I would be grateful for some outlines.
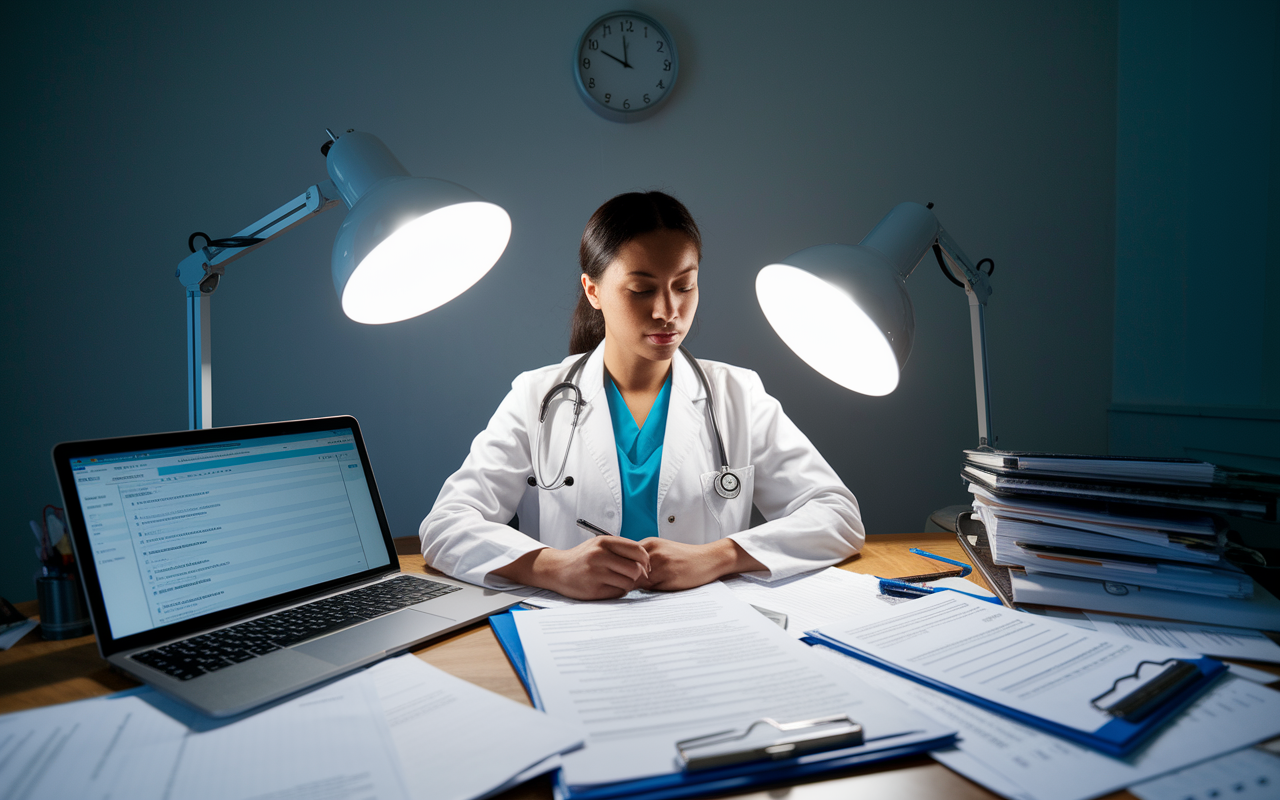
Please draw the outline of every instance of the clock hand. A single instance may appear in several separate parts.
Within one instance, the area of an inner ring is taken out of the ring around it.
[[[626,67],[630,68],[630,65],[626,63],[623,59],[620,59],[606,51],[600,50],[601,54],[602,54],[616,61]]]
[[[625,68],[633,68],[629,63],[629,58],[627,54],[627,41],[624,34],[622,38],[624,49],[624,59],[623,63]]]

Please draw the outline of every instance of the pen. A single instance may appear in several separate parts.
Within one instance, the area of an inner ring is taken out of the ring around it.
[[[577,525],[597,537],[602,536],[613,536],[615,535],[584,519],[580,518],[575,521]],[[649,573],[648,569],[642,566],[645,571],[646,577]]]
[[[596,536],[610,536],[614,535],[584,519],[578,518],[575,523],[580,527]]]

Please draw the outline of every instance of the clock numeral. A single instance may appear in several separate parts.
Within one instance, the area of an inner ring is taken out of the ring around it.
[[[602,26],[603,34],[601,36],[606,37],[611,34],[612,31],[611,26],[606,24]]]
[[[594,78],[589,78],[588,83],[588,88],[590,89],[594,89],[595,87],[595,82]]]
[[[648,28],[646,25],[644,28],[644,38],[647,38]]]
[[[594,39],[588,39],[588,49],[593,50],[599,50],[599,45],[598,40]]]
[[[591,63],[589,58],[584,57],[582,60],[582,65],[583,69],[590,69]]]
[[[611,102],[611,93],[605,93],[604,95],[604,99],[606,103],[607,104]]]
[[[630,32],[634,32],[633,23],[632,21],[624,21],[620,23],[620,31]]]
[[[624,109],[630,109],[630,106],[629,99],[624,99],[623,106]]]
[[[671,60],[664,60],[663,64],[664,64],[663,71],[671,71]]]
[[[663,81],[660,80],[657,84],[657,88],[661,89],[665,89],[666,88]]]
[[[658,40],[657,45],[657,52],[663,52],[664,50],[664,42]]]
[[[647,93],[643,95],[643,101],[647,104],[651,103],[650,97]]]

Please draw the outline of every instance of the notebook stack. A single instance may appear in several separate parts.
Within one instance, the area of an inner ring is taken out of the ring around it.
[[[1099,583],[1109,595],[1146,592],[1146,597],[1198,597],[1250,602],[1261,589],[1246,572],[1227,558],[1226,513],[1276,521],[1280,478],[1224,471],[1209,463],[1184,459],[1100,457],[995,451],[967,451],[963,474],[973,495],[973,508],[985,527],[993,563],[1014,568],[1014,601],[1020,603],[1018,587],[1052,587],[1059,599],[1054,605],[1089,606],[1062,601],[1063,586],[1079,588],[1081,596],[1097,594]],[[1177,611],[1154,616],[1179,617]]]

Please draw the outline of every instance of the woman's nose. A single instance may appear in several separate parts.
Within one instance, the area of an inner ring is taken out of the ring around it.
[[[656,295],[653,313],[654,318],[665,320],[672,320],[676,315],[676,309],[674,299],[670,292],[662,291],[658,291]]]

